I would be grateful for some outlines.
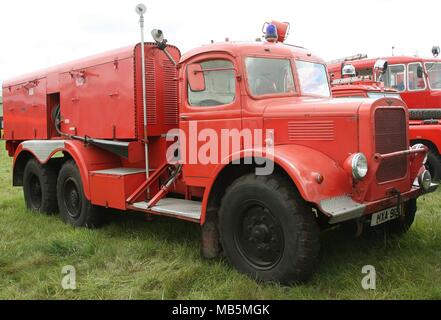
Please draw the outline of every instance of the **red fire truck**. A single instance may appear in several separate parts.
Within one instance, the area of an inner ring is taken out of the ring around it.
[[[386,57],[375,59],[368,59],[366,55],[357,55],[328,62],[328,70],[335,85],[333,91],[334,96],[354,96],[353,88],[341,85],[350,82],[352,86],[356,84],[361,86],[358,91],[360,95],[374,98],[378,97],[379,87],[383,90],[392,90],[389,95],[394,95],[393,90],[398,92],[410,110],[410,135],[411,145],[423,144],[429,148],[427,165],[432,175],[433,180],[441,180],[441,124],[439,120],[441,116],[441,60],[437,58],[440,52],[439,47],[433,47],[432,51],[434,58],[427,58],[398,56]],[[345,81],[344,67],[355,67],[355,72],[352,76],[348,75]],[[377,88],[362,86],[365,84],[369,86],[373,83],[376,83]],[[382,72],[382,64],[386,67]]]
[[[248,43],[224,42],[196,48],[182,56],[176,47],[169,45],[157,29],[152,32],[155,42],[120,49],[12,79],[3,84],[6,150],[13,159],[13,185],[23,187],[26,206],[33,211],[48,213],[58,211],[66,222],[79,227],[96,227],[102,224],[106,208],[184,219],[202,225],[202,254],[208,258],[217,256],[221,249],[235,268],[257,279],[291,283],[307,280],[318,262],[320,230],[345,223],[355,223],[359,228],[383,226],[391,232],[405,232],[414,221],[417,197],[436,188],[423,164],[428,149],[420,145],[410,148],[408,141],[408,112],[402,100],[390,98],[359,101],[332,99],[326,66],[323,60],[301,47],[283,44],[288,28],[286,23],[273,22],[266,25],[265,40]],[[247,132],[267,131],[263,140],[249,145]]]

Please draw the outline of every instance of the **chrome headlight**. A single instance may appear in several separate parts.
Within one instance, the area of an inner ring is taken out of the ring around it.
[[[362,153],[358,153],[353,155],[351,163],[352,169],[352,174],[354,178],[358,180],[362,179],[367,175],[368,169],[368,165],[366,156]]]
[[[418,149],[422,149],[426,147],[424,144],[419,143],[414,145],[410,148],[414,150]],[[423,161],[423,165],[425,165],[428,159],[428,153],[426,153],[426,155]]]

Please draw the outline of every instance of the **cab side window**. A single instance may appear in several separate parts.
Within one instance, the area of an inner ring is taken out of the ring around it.
[[[408,89],[411,91],[420,90],[424,90],[426,87],[426,85],[423,72],[423,68],[421,63],[413,63],[408,65]]]
[[[199,63],[195,69],[195,64],[187,66],[187,77],[197,76],[196,73],[199,73],[199,77],[198,88],[192,88],[191,81],[188,81],[188,101],[191,106],[217,106],[230,104],[235,100],[236,94],[236,80],[234,67],[233,63],[227,60],[218,60],[211,60]]]
[[[405,91],[406,87],[405,80],[406,74],[404,65],[391,65],[386,72],[383,77],[385,85],[401,92]]]

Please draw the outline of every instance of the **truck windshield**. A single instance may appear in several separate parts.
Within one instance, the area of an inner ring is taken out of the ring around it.
[[[430,88],[436,90],[440,90],[441,88],[441,63],[439,62],[431,62],[425,64],[428,75],[429,80]]]
[[[272,94],[285,94],[294,93],[295,89],[292,70],[290,60],[286,59],[263,58],[247,57],[245,61],[249,88],[253,96],[258,96]]]
[[[323,64],[303,61],[296,61],[296,65],[302,94],[307,95],[313,95],[317,96],[330,97],[331,94],[328,81],[326,68]]]

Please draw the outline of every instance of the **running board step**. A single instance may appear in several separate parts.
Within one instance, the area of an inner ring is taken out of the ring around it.
[[[173,198],[165,198],[160,200],[157,204],[148,210],[147,205],[149,204],[146,202],[138,202],[133,204],[133,207],[137,209],[149,211],[165,215],[185,218],[193,220],[200,220],[202,208],[202,203],[197,201],[186,200]]]

